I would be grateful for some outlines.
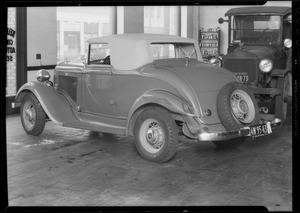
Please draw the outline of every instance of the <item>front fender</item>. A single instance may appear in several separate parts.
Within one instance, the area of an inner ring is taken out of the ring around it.
[[[289,72],[291,71],[287,69],[274,69],[274,71],[273,69],[270,75],[270,76],[275,77],[275,76],[278,77],[283,77]]]
[[[57,92],[54,88],[43,83],[37,82],[28,82],[21,87],[17,93],[16,98],[16,102],[21,102],[27,92],[32,92],[37,98],[41,104],[45,112],[52,121],[60,125],[62,125],[65,123],[73,122],[78,121],[74,114],[70,104],[66,98],[61,94]]]
[[[176,114],[195,116],[199,116],[197,115],[193,115],[186,112],[185,111],[183,107],[184,104],[188,105],[186,101],[184,99],[177,96],[167,91],[159,90],[151,90],[146,92],[137,99],[132,106],[128,116],[127,127],[127,134],[132,134],[133,126],[137,117],[140,114],[135,112],[140,112],[139,109],[146,105],[151,104],[159,105],[163,107]]]

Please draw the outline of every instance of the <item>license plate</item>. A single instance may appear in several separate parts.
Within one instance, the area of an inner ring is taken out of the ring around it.
[[[249,80],[249,75],[248,77],[247,73],[235,73],[236,76],[240,82],[248,82]]]
[[[272,129],[270,123],[271,122],[267,122],[267,123],[259,125],[251,126],[250,129],[250,135],[253,137],[258,137],[267,135],[272,133]]]

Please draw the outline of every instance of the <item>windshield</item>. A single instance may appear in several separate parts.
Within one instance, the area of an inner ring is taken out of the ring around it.
[[[166,59],[185,58],[193,58],[197,59],[197,56],[195,47],[193,43],[153,43],[150,45],[152,54],[154,60],[162,59]]]
[[[231,33],[232,43],[237,43],[241,42],[245,44],[256,45],[280,45],[280,27],[281,29],[280,22],[280,16],[258,15],[252,15],[250,16],[237,16],[233,17]]]

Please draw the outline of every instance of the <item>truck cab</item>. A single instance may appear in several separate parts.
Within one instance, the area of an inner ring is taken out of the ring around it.
[[[221,66],[235,74],[239,81],[246,85],[254,94],[259,106],[262,119],[271,120],[275,117],[280,118],[283,122],[286,118],[288,98],[291,94],[292,66],[292,11],[290,7],[261,7],[247,7],[235,8],[228,10],[225,14],[227,20],[220,18],[218,23],[228,22],[228,44],[227,54],[218,58],[212,58],[210,61],[211,64]]]

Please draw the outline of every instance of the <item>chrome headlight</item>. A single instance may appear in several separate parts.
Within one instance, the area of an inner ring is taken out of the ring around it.
[[[222,64],[222,62],[220,58],[219,58],[213,57],[215,58],[211,58],[209,61],[209,64],[216,65],[214,66],[219,66],[219,68]]]
[[[292,46],[292,40],[290,39],[284,39],[284,46],[288,48],[291,48]]]
[[[262,59],[259,64],[259,68],[262,72],[267,73],[271,71],[273,67],[273,62],[269,59]]]
[[[40,70],[36,73],[37,81],[42,82],[48,81],[50,79],[50,75],[49,72],[43,69]]]

